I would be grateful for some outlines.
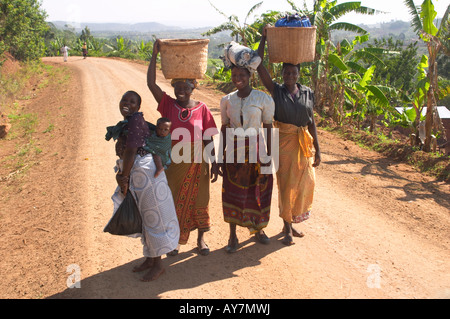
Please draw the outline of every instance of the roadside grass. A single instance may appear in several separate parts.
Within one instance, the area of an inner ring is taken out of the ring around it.
[[[21,64],[19,70],[11,74],[0,74],[0,80],[1,84],[0,89],[0,112],[5,115],[11,127],[8,133],[4,138],[0,139],[0,148],[4,148],[4,152],[0,152],[0,182],[5,181],[19,180],[24,176],[30,168],[39,163],[38,156],[44,151],[39,144],[39,139],[42,134],[52,134],[56,126],[52,121],[49,112],[45,114],[35,113],[27,107],[35,96],[50,83],[56,83],[63,84],[70,80],[70,75],[64,72],[64,68],[56,67],[38,62],[32,63]]]

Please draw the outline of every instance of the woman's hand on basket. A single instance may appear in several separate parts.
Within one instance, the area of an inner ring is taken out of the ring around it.
[[[265,37],[267,37],[267,29],[270,27],[272,27],[272,25],[268,24],[264,26],[262,35]]]
[[[155,55],[159,53],[160,51],[160,44],[161,42],[158,38],[154,43],[153,50],[153,54]]]

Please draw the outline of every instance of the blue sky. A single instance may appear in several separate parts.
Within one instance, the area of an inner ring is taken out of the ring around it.
[[[78,23],[95,22],[114,22],[123,23],[156,22],[171,26],[192,27],[216,26],[226,21],[225,17],[219,14],[211,5],[208,0],[87,0],[41,0],[43,9],[48,13],[48,21],[59,20]],[[347,22],[373,24],[379,22],[387,22],[393,20],[409,21],[410,17],[402,0],[361,0],[362,5],[390,13],[371,16],[352,14],[347,14],[343,20]],[[262,0],[210,0],[210,2],[228,16],[237,15],[243,24],[246,15],[251,7]],[[286,0],[263,0],[263,4],[251,17],[248,22],[252,22],[252,17],[270,10],[285,11],[291,9]],[[442,17],[448,4],[448,0],[433,0],[438,17]],[[303,7],[304,0],[292,0],[298,6]],[[305,0],[308,9],[312,8],[313,0]],[[415,5],[420,5],[423,0],[417,0]],[[346,0],[337,3],[350,1]]]

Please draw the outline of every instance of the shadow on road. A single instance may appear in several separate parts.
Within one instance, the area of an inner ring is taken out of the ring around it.
[[[442,191],[436,186],[439,182],[435,181],[426,182],[420,181],[412,181],[396,170],[397,161],[384,158],[369,161],[355,157],[348,157],[332,153],[322,152],[322,154],[329,155],[336,157],[341,157],[341,159],[325,161],[321,162],[325,165],[339,165],[341,168],[341,172],[348,175],[375,176],[386,181],[389,181],[385,187],[388,189],[398,189],[404,192],[404,196],[396,198],[400,201],[407,202],[414,201],[418,199],[431,199],[444,208],[450,207],[450,199],[447,194]],[[358,172],[349,171],[345,168],[349,165],[360,165],[361,167]]]
[[[140,282],[141,277],[146,273],[132,273],[133,267],[140,264],[144,259],[139,259],[81,280],[80,288],[69,288],[57,294],[48,297],[48,299],[75,299],[79,298],[86,299],[139,299],[143,298],[148,299],[160,298],[162,293],[183,289],[190,289],[204,284],[228,279],[237,276],[235,272],[244,268],[257,266],[261,264],[260,260],[266,256],[278,250],[286,247],[278,240],[283,235],[279,234],[272,237],[270,245],[263,245],[255,242],[253,237],[241,243],[240,248],[235,254],[227,254],[223,248],[213,251],[207,256],[198,255],[195,250],[180,253],[174,257],[162,257],[166,272],[154,282]]]

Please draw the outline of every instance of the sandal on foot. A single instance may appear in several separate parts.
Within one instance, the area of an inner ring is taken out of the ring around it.
[[[178,251],[179,253],[178,249],[175,249],[170,252],[166,254],[168,255],[166,256],[174,256],[178,255]]]
[[[267,235],[263,232],[262,233],[262,234],[258,232],[258,233],[255,234],[256,239],[261,243],[266,245],[270,243],[270,240]]]
[[[232,244],[230,240],[225,248],[226,252],[229,253],[235,253],[238,249],[238,247],[239,243],[237,239],[235,243],[236,244]]]
[[[198,253],[203,256],[207,256],[210,252],[210,249],[209,248],[205,243],[206,247],[207,248],[203,248],[197,247]]]

